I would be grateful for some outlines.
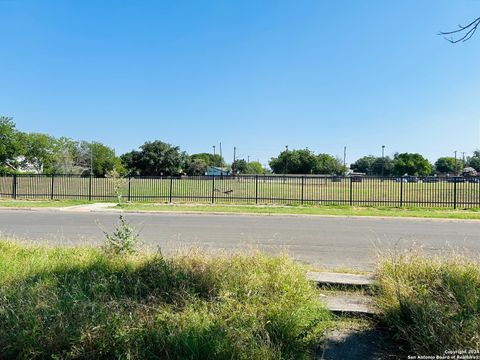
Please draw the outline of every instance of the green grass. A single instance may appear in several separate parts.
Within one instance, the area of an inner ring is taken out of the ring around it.
[[[428,355],[441,355],[447,350],[453,350],[480,349],[480,261],[467,260],[463,257],[453,255],[446,257],[428,257],[414,252],[393,256],[380,262],[378,270],[379,284],[379,295],[378,302],[384,313],[384,319],[391,328],[397,340],[403,342],[410,353]]]
[[[20,207],[24,208],[35,207],[65,207],[92,203],[92,202],[81,200],[62,200],[44,201],[22,200],[0,200],[0,208],[5,207]]]
[[[209,257],[195,252],[166,258],[158,254],[146,254],[117,257],[108,256],[94,248],[54,248],[26,246],[0,240],[0,359],[258,359],[307,359],[312,346],[319,343],[324,332],[332,323],[330,315],[318,301],[316,289],[304,279],[305,268],[284,256],[272,257],[256,254]]]
[[[179,205],[133,203],[129,204],[123,204],[116,207],[129,211],[193,212],[212,213],[216,212],[223,213],[267,214],[318,215],[357,216],[374,216],[397,217],[440,218],[453,219],[480,219],[480,211],[473,209],[456,210],[450,209],[414,208],[365,207],[335,206],[267,206],[241,205]]]

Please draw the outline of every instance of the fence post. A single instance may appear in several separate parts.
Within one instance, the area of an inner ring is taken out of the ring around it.
[[[301,203],[303,206],[304,202],[304,186],[305,176],[302,176],[301,181]]]
[[[54,200],[54,178],[55,174],[52,174],[51,177],[51,200]]]
[[[256,175],[255,178],[255,203],[258,204],[258,175]]]
[[[17,176],[15,173],[12,178],[12,198],[15,199],[17,198]]]
[[[170,175],[170,182],[169,197],[169,203],[172,203],[172,199],[173,185],[173,177],[174,176]]]
[[[454,199],[453,204],[455,210],[457,207],[457,184],[458,178],[456,177],[453,178],[454,186]]]
[[[403,178],[400,178],[401,182],[400,180],[400,207],[404,206],[403,205]]]
[[[353,180],[351,176],[350,179],[350,184],[349,199],[349,203],[351,207],[353,204]]]
[[[215,175],[212,175],[212,186],[211,201],[213,205],[215,198]]]
[[[128,188],[127,201],[130,202],[131,202],[131,177],[129,174],[128,181]]]
[[[92,174],[90,174],[89,179],[89,187],[88,200],[91,201],[92,199]]]

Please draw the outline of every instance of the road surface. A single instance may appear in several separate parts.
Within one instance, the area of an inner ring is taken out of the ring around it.
[[[141,238],[147,246],[155,248],[160,247],[164,252],[193,247],[211,250],[232,250],[259,249],[268,253],[287,252],[296,258],[319,267],[336,268],[342,267],[372,270],[379,250],[403,249],[413,246],[420,246],[429,252],[440,252],[447,249],[459,249],[473,256],[480,254],[480,221],[467,221],[385,218],[301,216],[256,216],[234,215],[126,213],[125,218],[140,231]],[[0,210],[0,234],[9,237],[66,246],[77,245],[97,245],[102,243],[103,237],[101,227],[111,231],[113,225],[118,219],[119,214],[110,212],[83,212]]]

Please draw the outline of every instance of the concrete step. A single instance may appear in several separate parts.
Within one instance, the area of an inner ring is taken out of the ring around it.
[[[314,354],[314,359],[319,360],[333,360],[346,359],[353,360],[357,359],[366,360],[375,360],[398,359],[398,346],[395,346],[387,330],[376,328],[371,329],[338,329],[329,331],[327,334],[321,350],[316,354]]]
[[[371,297],[363,295],[353,294],[343,294],[339,295],[333,294],[334,295],[328,294],[329,295],[321,294],[320,296],[320,300],[325,303],[328,309],[334,313],[351,314],[374,315],[378,314],[379,311],[375,303]]]
[[[334,285],[353,286],[360,287],[362,286],[366,287],[370,286],[374,284],[374,280],[372,276],[366,275],[350,274],[346,273],[324,272],[307,272],[306,276],[308,280],[318,283],[320,285]]]

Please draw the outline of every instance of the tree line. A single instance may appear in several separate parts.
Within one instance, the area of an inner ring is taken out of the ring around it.
[[[146,142],[136,150],[117,156],[112,148],[99,142],[91,142],[63,137],[57,138],[43,133],[28,133],[18,130],[12,118],[0,116],[0,174],[10,174],[22,172],[53,174],[72,174],[101,176],[126,175],[132,176],[205,175],[209,166],[225,168],[236,174],[261,174],[271,172],[278,174],[311,174],[344,175],[349,171],[377,176],[427,176],[436,174],[447,175],[475,175],[480,169],[480,151],[474,151],[472,155],[463,160],[452,157],[440,157],[433,165],[419,153],[397,153],[392,157],[376,157],[372,155],[362,157],[351,164],[349,170],[340,159],[328,154],[322,153],[317,154],[308,149],[285,150],[269,161],[270,169],[264,168],[258,161],[249,162],[244,159],[237,159],[229,165],[220,155],[207,153],[188,154],[179,147],[158,140]]]

